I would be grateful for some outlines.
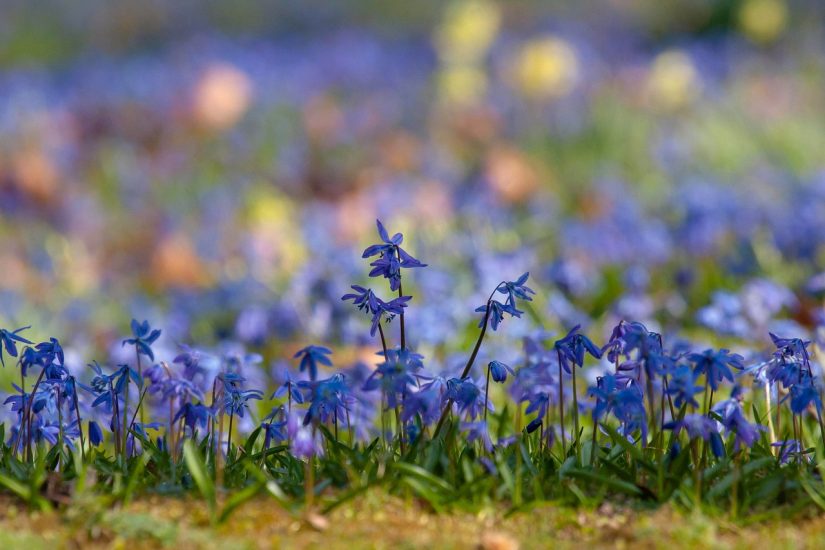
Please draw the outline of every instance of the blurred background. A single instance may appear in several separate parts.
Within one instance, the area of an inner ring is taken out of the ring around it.
[[[368,320],[340,299],[351,284],[370,282],[380,296],[390,297],[384,279],[369,281],[361,250],[376,241],[375,218],[405,235],[406,249],[431,267],[406,272],[405,291],[415,296],[407,314],[411,341],[430,358],[448,358],[474,339],[474,311],[498,281],[529,271],[538,296],[526,319],[505,323],[492,349],[514,356],[522,334],[542,327],[555,332],[579,322],[603,339],[605,327],[621,318],[638,319],[669,333],[762,342],[768,329],[814,335],[823,322],[821,301],[825,277],[825,5],[815,0],[620,0],[559,2],[470,0],[401,2],[355,1],[3,0],[0,21],[0,327],[34,325],[30,338],[60,337],[78,362],[108,348],[115,356],[131,317],[151,319],[170,350],[183,341],[209,345],[228,340],[277,354],[310,343],[373,349]]]

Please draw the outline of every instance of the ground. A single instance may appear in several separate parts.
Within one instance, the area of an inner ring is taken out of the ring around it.
[[[482,548],[492,550],[508,550],[516,548],[565,548],[598,547],[643,549],[648,548],[808,548],[825,547],[825,515],[812,513],[786,523],[774,520],[764,523],[733,522],[667,507],[645,511],[605,505],[595,510],[578,510],[546,504],[505,517],[503,510],[491,508],[475,513],[457,511],[436,515],[413,502],[377,493],[367,494],[323,518],[317,517],[306,520],[285,511],[272,500],[261,498],[243,505],[226,523],[214,529],[209,526],[206,508],[200,501],[163,497],[148,497],[108,511],[73,506],[73,512],[30,512],[18,501],[0,498],[0,548],[35,550],[42,548],[233,548],[322,548],[326,550],[360,548]]]

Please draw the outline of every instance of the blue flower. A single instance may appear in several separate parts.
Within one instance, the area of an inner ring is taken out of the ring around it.
[[[64,360],[64,352],[58,340],[54,338],[50,338],[49,342],[42,342],[33,347],[26,347],[23,351],[20,358],[21,369],[23,376],[26,376],[27,370],[32,367],[39,366],[45,370],[44,376],[48,379],[54,379],[61,378],[65,375]]]
[[[409,387],[415,384],[415,377],[413,373],[421,368],[422,356],[406,349],[395,348],[387,351],[385,359],[366,380],[363,387],[364,391],[371,391],[381,388],[387,400],[388,407],[394,408],[403,397]],[[382,351],[379,355],[383,355]]]
[[[20,387],[13,383],[12,385],[19,394],[14,394],[6,398],[3,404],[11,404],[11,411],[20,415],[25,411],[28,403],[29,394],[23,391]]]
[[[688,404],[695,408],[700,407],[694,396],[703,390],[702,386],[696,384],[698,373],[686,365],[682,365],[673,370],[668,381],[668,388],[666,393],[674,397],[674,404],[677,408],[681,408],[684,404]]]
[[[284,377],[284,381],[273,393],[269,399],[281,398],[289,392],[290,399],[299,404],[304,403],[304,398],[299,386],[299,381],[293,378],[288,371],[284,370],[282,376]]]
[[[735,433],[734,448],[734,452],[738,451],[742,445],[750,449],[759,438],[760,432],[765,430],[764,426],[750,423],[746,418],[740,400],[741,397],[739,388],[735,388],[731,398],[717,404],[713,409],[719,416],[727,434]]]
[[[208,407],[202,404],[187,403],[183,404],[173,417],[173,423],[177,422],[182,418],[185,426],[194,434],[197,426],[201,426],[205,430],[210,419],[214,416],[212,410]]]
[[[797,383],[790,387],[790,394],[783,399],[791,398],[790,406],[794,414],[801,414],[807,409],[809,405],[813,404],[817,411],[822,411],[822,403],[820,394],[810,377],[806,375]]]
[[[777,348],[776,356],[780,358],[788,358],[800,362],[807,367],[810,365],[810,358],[807,348],[811,343],[811,341],[804,341],[799,338],[781,338],[773,333],[768,333]]]
[[[798,455],[802,455],[804,448],[799,440],[794,439],[792,440],[784,440],[773,442],[770,446],[780,448],[780,454],[779,459],[782,464],[786,464]]]
[[[330,419],[335,420],[343,417],[347,410],[347,402],[350,390],[345,381],[344,374],[337,373],[328,379],[308,382],[301,382],[300,386],[309,391],[310,406],[302,422],[307,425],[314,421],[325,423]]]
[[[300,358],[299,371],[308,371],[310,380],[317,380],[318,365],[332,366],[332,361],[328,356],[333,352],[329,349],[321,346],[310,345],[301,349],[295,353],[294,358]]]
[[[147,319],[140,324],[136,319],[132,319],[131,324],[131,329],[133,334],[133,338],[125,339],[121,342],[123,347],[127,344],[135,346],[138,353],[147,356],[150,360],[154,361],[154,355],[151,346],[161,334],[161,330],[156,329],[152,330]]]
[[[504,282],[496,289],[499,293],[508,295],[508,303],[515,306],[517,298],[526,301],[533,301],[529,294],[535,294],[535,291],[525,285],[529,277],[529,272],[524,272],[516,281]]]
[[[88,423],[88,430],[89,440],[92,446],[98,447],[102,443],[103,439],[103,434],[101,429],[97,422],[91,419]]]
[[[494,360],[494,361],[489,362],[488,366],[492,378],[495,382],[502,383],[506,380],[508,373],[514,376],[515,374],[514,370],[509,366],[499,361]]]
[[[259,390],[252,389],[248,390],[243,390],[232,388],[227,391],[224,396],[224,410],[231,415],[237,415],[244,418],[244,411],[249,408],[249,400],[261,400],[264,394]]]
[[[308,458],[312,456],[321,455],[323,452],[323,447],[320,435],[316,433],[314,427],[310,427],[299,420],[297,411],[293,411],[287,418],[287,431],[290,441],[290,450],[295,457],[302,458]]]
[[[174,363],[181,364],[184,366],[183,376],[189,380],[193,380],[198,374],[205,375],[208,371],[201,363],[204,354],[198,350],[185,345],[181,345],[183,352],[176,356],[173,360]]]
[[[460,427],[461,431],[466,433],[467,437],[467,442],[471,443],[475,441],[480,441],[487,452],[491,452],[493,448],[493,444],[490,437],[488,427],[486,421],[477,421],[475,422],[461,422]]]
[[[408,422],[419,416],[424,424],[428,425],[437,421],[444,407],[444,398],[446,394],[446,381],[442,378],[436,378],[431,382],[422,386],[418,391],[409,391],[403,395],[403,407],[401,413],[401,418],[402,422]]]
[[[711,449],[715,456],[720,457],[725,454],[724,444],[719,433],[716,421],[704,415],[698,414],[688,414],[681,420],[672,421],[664,424],[663,429],[673,430],[676,435],[683,429],[685,429],[690,439],[699,438],[710,443]]]
[[[378,311],[380,311],[379,304],[379,300],[372,290],[358,285],[352,285],[350,288],[356,292],[346,294],[341,298],[343,301],[352,300],[354,305],[360,310],[373,314]]]
[[[503,320],[504,314],[508,314],[512,317],[521,317],[523,311],[517,310],[513,304],[507,303],[503,304],[495,300],[489,300],[488,303],[475,309],[476,312],[481,312],[485,314],[478,326],[480,327],[484,326],[485,322],[489,319],[493,330],[495,331]]]
[[[635,380],[622,375],[607,374],[598,378],[596,386],[588,387],[588,394],[596,399],[596,404],[592,412],[594,420],[598,421],[606,414],[613,413],[616,418],[626,426],[628,433],[640,429],[645,440],[647,429],[647,420],[643,400],[643,395]]]
[[[28,326],[11,331],[4,329],[0,329],[0,351],[0,364],[5,366],[3,354],[3,347],[10,357],[18,357],[17,343],[30,344],[34,343],[17,334],[32,327]]]
[[[566,336],[554,343],[554,348],[559,354],[559,358],[566,372],[571,373],[571,363],[575,366],[582,367],[584,362],[585,353],[588,353],[595,358],[600,358],[602,354],[601,349],[597,346],[586,336],[580,333],[580,325],[576,325]]]
[[[398,297],[388,302],[383,301],[374,294],[372,290],[356,285],[352,285],[352,289],[356,291],[356,294],[350,293],[343,296],[342,300],[352,300],[354,305],[367,313],[372,315],[372,321],[370,335],[374,336],[382,317],[386,316],[388,321],[393,319],[395,315],[401,315],[408,302],[412,297],[410,296],[404,296]]]
[[[483,388],[476,384],[472,379],[468,378],[461,379],[457,378],[452,378],[447,381],[447,397],[451,400],[458,406],[459,412],[467,412],[470,418],[474,419],[481,415],[484,409],[485,403]],[[488,402],[487,409],[493,411],[492,404]]]
[[[283,416],[284,412],[283,406],[274,409],[261,424],[261,428],[264,432],[264,450],[269,449],[272,442],[279,443],[288,440],[287,431],[287,421],[285,418],[279,421],[274,420],[276,416]]]
[[[413,257],[400,247],[404,237],[400,232],[390,237],[380,220],[376,220],[378,232],[382,242],[368,247],[363,253],[362,257],[367,258],[377,255],[381,256],[370,264],[373,268],[368,276],[374,277],[380,275],[390,280],[390,288],[394,291],[399,289],[401,279],[400,270],[406,268],[427,267],[422,263]]]
[[[697,375],[704,374],[713,391],[716,391],[724,378],[733,383],[734,377],[730,367],[740,370],[744,368],[742,356],[730,353],[727,349],[722,349],[715,351],[711,349],[707,349],[702,353],[692,353],[687,356],[687,360],[694,364],[694,371]]]

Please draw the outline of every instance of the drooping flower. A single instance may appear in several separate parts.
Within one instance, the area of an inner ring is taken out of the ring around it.
[[[471,379],[467,378],[462,379],[456,378],[447,379],[447,395],[450,400],[457,405],[460,413],[467,412],[470,418],[474,419],[482,415],[485,405],[484,393],[483,388]],[[492,403],[487,402],[486,405],[488,410],[493,411]]]
[[[694,372],[698,375],[704,374],[710,386],[714,391],[718,390],[720,382],[725,379],[730,382],[734,382],[734,377],[731,367],[741,371],[744,368],[742,356],[732,353],[725,349],[716,350],[708,349],[701,353],[692,353],[687,356],[687,360],[694,365]]]
[[[34,343],[17,334],[32,327],[29,326],[25,326],[12,331],[4,329],[0,329],[0,357],[0,363],[5,367],[3,352],[4,347],[7,354],[12,357],[18,357],[17,343],[30,344]]]
[[[343,374],[337,373],[327,379],[299,383],[300,387],[308,391],[308,400],[310,404],[303,421],[305,425],[315,422],[325,423],[330,420],[339,420],[345,416],[347,409],[347,399],[350,393]]]
[[[511,375],[515,375],[514,371],[511,367],[500,361],[496,360],[489,362],[488,366],[492,378],[495,382],[502,383],[506,380],[508,372]]]
[[[98,447],[102,443],[103,439],[103,434],[101,429],[97,422],[91,419],[88,423],[88,430],[89,440],[92,446]]]
[[[703,390],[702,386],[696,384],[698,373],[686,365],[683,365],[678,367],[673,371],[668,379],[668,387],[666,393],[673,397],[673,402],[676,407],[681,408],[685,403],[697,409],[699,405],[694,396]]]
[[[777,349],[776,355],[781,358],[788,358],[800,363],[807,367],[810,367],[810,357],[807,349],[811,342],[807,340],[803,340],[799,338],[781,338],[771,332],[769,334]]]
[[[173,423],[177,422],[181,419],[183,419],[184,426],[190,430],[193,435],[198,426],[205,430],[210,419],[214,416],[212,410],[208,407],[202,404],[195,404],[188,402],[183,404],[173,417]]]
[[[489,302],[475,309],[476,312],[484,313],[485,315],[480,321],[478,326],[482,327],[488,319],[493,330],[496,330],[504,318],[504,314],[508,314],[512,317],[521,317],[523,311],[517,310],[513,304],[507,303],[503,304],[495,300],[490,300]]]
[[[572,371],[571,365],[575,366],[582,367],[584,362],[585,352],[597,359],[601,357],[602,353],[601,349],[597,346],[586,336],[580,333],[580,325],[576,325],[566,336],[555,342],[554,347],[559,354],[559,358],[566,372],[571,373]]]
[[[413,297],[409,296],[402,296],[386,302],[377,297],[372,290],[354,284],[351,288],[357,292],[346,294],[342,298],[343,301],[352,300],[354,305],[368,314],[372,315],[370,335],[374,336],[383,317],[390,321],[397,315],[403,314],[404,308],[407,307],[407,302]]]
[[[291,400],[298,404],[303,404],[304,400],[304,396],[299,387],[299,381],[291,376],[288,370],[286,368],[282,372],[283,382],[272,394],[269,399],[281,398],[288,393]]]
[[[489,432],[488,426],[486,421],[477,421],[473,422],[462,422],[460,425],[460,430],[466,434],[466,438],[469,443],[476,441],[480,441],[485,450],[489,453],[493,448],[493,444]]]
[[[801,380],[790,387],[790,392],[789,396],[791,400],[790,405],[791,409],[794,414],[802,414],[812,404],[818,412],[822,410],[822,402],[820,394],[813,381],[805,372],[805,375],[801,376]],[[786,395],[785,399],[789,398]]]
[[[415,384],[415,372],[422,367],[422,356],[407,349],[396,348],[388,350],[385,359],[366,380],[363,387],[364,391],[371,391],[380,388],[387,401],[387,406],[393,408],[402,400],[409,387]],[[383,356],[383,351],[378,354]]]
[[[307,371],[311,380],[316,380],[318,372],[318,365],[332,366],[332,360],[328,357],[332,352],[330,349],[322,346],[310,345],[301,349],[294,354],[293,358],[300,358],[299,371]]]
[[[759,438],[761,432],[765,430],[765,427],[760,425],[749,422],[745,416],[740,399],[741,397],[739,388],[734,388],[731,398],[723,401],[714,406],[714,410],[719,416],[727,434],[735,433],[734,446],[734,452],[738,451],[743,444],[746,448],[751,448]]]
[[[527,301],[532,301],[531,294],[535,294],[535,291],[525,285],[529,277],[529,272],[525,272],[515,281],[504,282],[497,288],[497,292],[508,295],[507,302],[514,306],[516,305],[516,298]]]
[[[690,439],[698,438],[710,443],[711,449],[715,456],[720,457],[725,454],[724,444],[718,431],[717,422],[707,416],[700,414],[688,414],[681,420],[676,420],[668,422],[663,425],[663,429],[673,430],[676,435],[683,429],[687,432]]]

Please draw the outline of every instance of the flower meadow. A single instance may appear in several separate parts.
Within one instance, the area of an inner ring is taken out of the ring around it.
[[[411,546],[509,548],[493,535],[508,534],[527,548],[553,544],[799,547],[825,532],[825,377],[825,19],[816,0],[542,2],[485,0],[238,2],[41,0],[4,4],[0,21],[0,547],[157,545],[195,547]]]
[[[276,387],[257,385],[253,374],[262,356],[237,350],[219,356],[194,344],[182,345],[177,356],[160,357],[153,348],[163,329],[132,319],[131,332],[120,343],[133,357],[122,365],[102,365],[91,358],[87,369],[76,374],[67,369],[64,349],[56,337],[37,343],[29,338],[30,326],[1,330],[4,369],[14,369],[14,391],[3,401],[15,418],[1,426],[0,485],[36,509],[69,503],[80,486],[121,499],[145,492],[172,494],[199,493],[208,505],[212,522],[223,522],[242,503],[264,493],[290,511],[330,510],[378,485],[393,493],[414,496],[436,511],[493,501],[517,508],[531,502],[547,500],[577,504],[613,499],[725,509],[734,517],[788,503],[817,506],[825,503],[825,486],[819,468],[825,434],[822,412],[822,372],[813,357],[812,342],[792,335],[769,333],[773,348],[759,360],[748,360],[726,348],[701,348],[683,339],[670,342],[638,321],[622,319],[598,344],[577,325],[562,335],[543,331],[523,338],[523,352],[517,362],[478,361],[486,342],[527,314],[540,291],[531,288],[529,273],[494,284],[485,302],[467,315],[478,318],[476,339],[466,351],[466,363],[453,371],[434,372],[425,357],[409,346],[405,316],[412,307],[426,307],[404,292],[404,283],[429,266],[409,253],[402,233],[391,234],[379,219],[376,240],[362,255],[375,289],[354,284],[341,298],[361,317],[375,352],[374,367],[361,360],[340,366],[332,349],[316,343],[301,348],[278,370]],[[602,365],[589,384],[585,372]]]

